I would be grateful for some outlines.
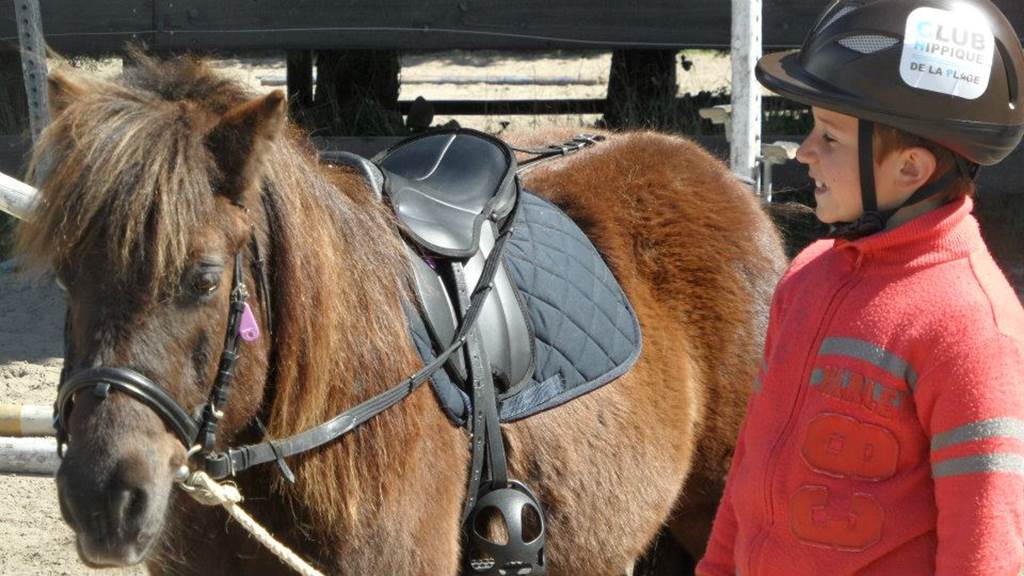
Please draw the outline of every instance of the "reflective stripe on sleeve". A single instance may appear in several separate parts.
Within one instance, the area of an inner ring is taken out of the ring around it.
[[[1016,454],[986,454],[952,459],[932,464],[932,478],[938,478],[956,476],[977,473],[1006,472],[1024,474],[1024,456]]]
[[[935,451],[960,443],[997,437],[1011,438],[1024,441],[1024,420],[1007,417],[999,417],[973,422],[945,432],[934,435],[931,440],[931,450]]]

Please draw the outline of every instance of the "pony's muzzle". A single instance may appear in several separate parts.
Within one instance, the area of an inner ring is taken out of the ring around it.
[[[171,488],[174,465],[180,464],[183,452],[172,435],[163,432],[166,441],[142,443],[124,449],[116,448],[110,452],[112,438],[118,431],[109,430],[105,433],[76,435],[58,470],[56,478],[61,511],[65,522],[76,532],[78,552],[84,562],[93,567],[131,565],[142,561],[161,530]],[[129,399],[119,395],[113,395],[101,402],[116,402],[159,425],[159,419]],[[89,395],[82,399],[88,404],[100,400]]]
[[[75,455],[73,451],[61,466],[57,479],[62,514],[65,520],[76,532],[79,555],[83,561],[92,566],[119,566],[135,564],[143,560],[161,527],[164,508],[160,501],[166,502],[166,490],[161,495],[161,482],[153,476],[154,468],[152,458],[142,455],[119,461],[108,477],[91,486],[78,471],[82,469],[74,460]]]

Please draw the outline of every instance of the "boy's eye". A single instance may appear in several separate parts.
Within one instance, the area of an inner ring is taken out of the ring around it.
[[[823,133],[823,139],[828,143],[833,143],[837,141],[837,140],[832,137],[827,133]]]

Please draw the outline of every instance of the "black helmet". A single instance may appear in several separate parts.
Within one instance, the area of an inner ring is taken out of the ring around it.
[[[799,50],[770,54],[759,60],[755,75],[766,88],[793,100],[860,118],[860,167],[864,215],[855,222],[834,226],[832,236],[855,239],[878,231],[899,208],[922,201],[946,188],[960,174],[973,179],[979,165],[997,164],[1014,150],[1024,135],[1024,55],[1018,36],[1003,14],[988,0],[837,0],[828,6]],[[959,167],[917,190],[899,207],[879,212],[874,187],[872,135],[874,122],[888,125],[937,143],[953,151]]]
[[[1013,151],[1024,134],[1024,56],[1019,38],[1004,15],[988,0],[837,0],[827,8],[799,50],[770,54],[758,61],[756,76],[765,87],[790,99],[898,128],[942,145],[970,161],[984,166],[998,163]]]

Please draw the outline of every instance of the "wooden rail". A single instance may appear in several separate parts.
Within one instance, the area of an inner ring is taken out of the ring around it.
[[[979,178],[979,188],[983,196],[1017,195],[1024,194],[1024,187],[1019,186],[1024,180],[1024,146],[1021,146],[998,166],[981,170]],[[312,139],[319,149],[346,150],[369,157],[401,139],[397,137],[330,137]],[[0,172],[21,176],[30,143],[24,138],[0,135]],[[790,162],[775,168],[773,180],[778,187],[800,187],[807,184],[807,169],[795,162]],[[722,136],[702,136],[693,139],[720,158],[728,159],[729,145]],[[779,140],[799,140],[799,136],[764,135],[763,142],[773,142]]]
[[[141,40],[156,50],[210,50],[214,51],[375,48],[413,50],[455,49],[650,48],[728,48],[730,44],[730,2],[723,0],[638,0],[617,2],[584,0],[359,0],[344,2],[329,0],[115,0],[96,2],[76,0],[43,0],[42,5],[43,27],[50,46],[67,55],[120,52],[128,40]],[[824,0],[764,0],[764,45],[767,49],[798,46],[825,4]],[[0,1],[0,41],[12,42],[16,37],[13,3]],[[1024,3],[1019,0],[995,0],[1018,31],[1024,34]]]

